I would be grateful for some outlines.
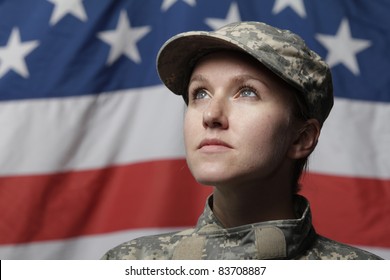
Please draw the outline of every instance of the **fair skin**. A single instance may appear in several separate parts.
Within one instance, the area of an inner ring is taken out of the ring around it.
[[[320,126],[316,120],[300,121],[293,117],[293,107],[294,97],[291,88],[259,63],[241,54],[230,52],[218,52],[204,57],[197,64],[192,73],[188,88],[189,99],[184,124],[184,134],[188,166],[196,180],[203,184],[214,186],[212,211],[225,227],[230,227],[270,220],[295,218],[291,189],[292,168],[295,160],[309,155],[314,148],[320,132]]]

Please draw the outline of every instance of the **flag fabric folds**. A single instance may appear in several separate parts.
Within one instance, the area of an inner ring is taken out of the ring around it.
[[[311,0],[214,0],[117,0],[0,0],[0,259],[98,259],[105,251],[121,242],[143,235],[184,228],[195,224],[212,187],[197,185],[186,166],[182,135],[182,122],[185,106],[180,98],[169,93],[159,80],[155,68],[155,59],[160,46],[169,38],[177,33],[192,30],[212,30],[234,21],[262,21],[300,34],[309,46],[320,54],[331,66],[334,82],[335,106],[324,126],[317,149],[310,158],[308,173],[304,176],[302,193],[310,200],[316,230],[327,237],[364,248],[390,260],[390,78],[388,49],[390,45],[390,1]]]

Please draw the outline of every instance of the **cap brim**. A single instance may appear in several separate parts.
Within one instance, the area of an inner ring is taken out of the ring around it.
[[[206,32],[188,32],[186,33],[177,35],[165,43],[160,50],[157,57],[157,70],[161,80],[172,92],[178,95],[186,95],[188,82],[194,66],[200,58],[210,53],[220,50],[239,50],[247,52],[238,42],[234,42],[230,38]]]

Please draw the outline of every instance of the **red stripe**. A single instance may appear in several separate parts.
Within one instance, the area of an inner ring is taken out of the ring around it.
[[[0,209],[0,244],[8,244],[67,238],[83,235],[109,232],[119,230],[136,228],[189,226],[195,223],[203,208],[207,196],[211,191],[209,187],[199,186],[192,178],[187,168],[184,160],[160,161],[113,167],[89,171],[69,172],[55,175],[14,177],[0,178],[0,196],[1,200]]]
[[[0,178],[0,244],[9,244],[58,239],[130,229],[154,227],[175,227],[190,226],[194,224],[202,210],[207,196],[212,190],[208,187],[200,186],[192,179],[184,160],[171,160],[151,162],[87,171],[70,172],[52,175],[8,177]],[[369,246],[390,247],[390,181],[383,180],[348,178],[315,174],[308,174],[305,178],[302,192],[311,202],[315,226],[318,232],[332,238],[346,243]]]
[[[313,216],[313,222],[317,231],[322,234],[333,239],[350,244],[371,246],[386,247],[390,248],[390,181],[365,178],[352,178],[322,175],[318,174],[308,174],[304,177],[302,193],[310,200]]]

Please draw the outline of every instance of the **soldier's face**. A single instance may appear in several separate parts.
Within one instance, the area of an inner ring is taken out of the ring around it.
[[[243,184],[263,179],[278,173],[277,170],[291,163],[288,155],[288,151],[294,140],[296,132],[292,115],[293,105],[293,98],[292,93],[289,89],[280,79],[253,60],[241,54],[229,52],[221,52],[208,55],[199,61],[193,71],[188,88],[189,101],[184,123],[184,132],[187,161],[190,169],[196,180],[203,184],[217,186]]]

